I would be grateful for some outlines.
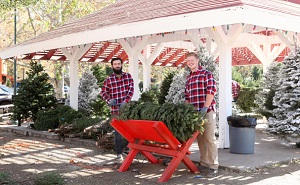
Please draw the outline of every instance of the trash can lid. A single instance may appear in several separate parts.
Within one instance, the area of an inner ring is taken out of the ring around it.
[[[257,118],[255,117],[248,117],[234,116],[230,116],[228,117],[227,118],[228,124],[233,127],[248,127],[255,128],[257,124]]]

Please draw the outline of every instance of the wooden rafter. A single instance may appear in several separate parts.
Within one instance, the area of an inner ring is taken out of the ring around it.
[[[80,61],[82,61],[83,57],[84,59],[85,57],[90,51],[91,50],[92,50],[94,45],[96,44],[94,42],[91,47],[86,51],[84,55],[83,54],[79,60]]]
[[[169,58],[165,60],[165,62],[161,64],[161,66],[165,66],[173,60],[177,55],[183,51],[183,49],[177,49]]]
[[[165,49],[164,52],[163,52],[153,61],[152,65],[154,65],[167,55],[168,53],[172,51],[172,48],[169,48],[169,47]]]
[[[125,51],[124,49],[122,52],[118,57],[122,59],[122,61],[124,61],[128,60],[128,56],[126,52]]]
[[[56,60],[60,61],[63,60],[65,61],[67,59],[66,56],[62,55],[64,56],[62,56]]]
[[[98,52],[95,53],[94,57],[88,60],[90,62],[95,62],[99,57],[99,56],[103,54],[106,49],[110,46],[110,42],[105,42]]]
[[[174,67],[178,67],[178,65],[182,63],[182,61],[183,63],[185,59],[185,55],[183,55],[171,66]]]
[[[35,51],[34,53],[31,53],[26,56],[23,58],[22,59],[26,60],[30,60],[36,55]]]
[[[53,55],[55,54],[56,50],[57,49],[51,49],[53,50],[49,50],[48,53],[46,53],[42,58],[41,56],[40,60],[50,60]]]
[[[115,55],[122,49],[122,46],[119,44],[107,57],[107,58],[103,60],[106,62],[110,61],[113,57]]]

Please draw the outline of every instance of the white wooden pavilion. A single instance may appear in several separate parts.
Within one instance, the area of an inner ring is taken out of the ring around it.
[[[58,60],[66,60],[70,62],[70,106],[77,109],[78,105],[78,62],[109,62],[112,57],[120,57],[129,63],[129,71],[135,80],[135,89],[134,100],[138,99],[138,64],[143,65],[143,81],[145,89],[150,85],[151,65],[164,66],[174,66],[179,67],[185,65],[185,54],[204,45],[212,55],[218,56],[219,68],[219,89],[220,93],[219,102],[219,148],[229,148],[229,143],[227,117],[232,114],[231,89],[231,65],[263,64],[264,70],[272,60],[281,61],[286,54],[293,48],[293,44],[299,42],[300,22],[300,2],[296,0],[290,2],[281,0],[162,0],[123,0],[94,13],[69,23],[24,42],[0,51],[0,59],[4,60],[15,57],[23,60],[28,59],[47,60],[51,61]]]

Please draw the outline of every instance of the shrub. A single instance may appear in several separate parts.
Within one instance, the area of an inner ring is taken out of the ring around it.
[[[65,184],[64,180],[62,176],[56,172],[44,172],[46,173],[42,173],[38,175],[34,181],[34,184],[37,185],[61,185]]]
[[[79,118],[81,118],[85,116],[85,114],[79,111],[75,110],[71,108],[72,109],[70,109],[65,112],[61,114],[61,117],[59,117],[60,122],[63,124],[69,123],[69,124],[73,122],[75,120]]]
[[[37,118],[35,122],[34,123],[34,129],[39,130],[45,130],[58,128],[60,126],[64,124],[69,124],[73,123],[76,119],[85,118],[87,117],[83,112],[74,110],[70,106],[62,105],[64,106],[59,106],[55,109],[47,110],[42,110],[37,113]]]
[[[157,103],[158,101],[157,93],[158,95],[158,89],[153,87],[148,91],[146,91],[141,94],[141,96],[139,100],[143,102],[148,102]]]
[[[57,110],[41,110],[37,112],[36,116],[36,120],[35,120],[33,128],[37,130],[41,130],[45,131],[49,129],[53,129],[57,128],[59,124],[59,120],[57,114]]]
[[[258,105],[254,102],[255,100],[255,95],[257,94],[258,90],[254,89],[246,88],[242,88],[240,92],[239,97],[236,103],[237,107],[243,112],[251,112],[253,108],[256,108],[257,106]]]
[[[73,126],[74,132],[77,133],[83,132],[85,128],[86,128],[100,122],[102,120],[98,117],[94,118],[84,117],[80,117],[82,118],[79,118],[75,120],[74,119]]]
[[[0,172],[0,184],[7,185],[11,185],[15,184],[13,180],[10,178],[9,174],[2,172]]]

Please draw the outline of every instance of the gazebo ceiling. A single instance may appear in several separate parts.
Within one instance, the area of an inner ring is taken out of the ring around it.
[[[116,42],[95,42],[92,46],[79,61],[81,62],[104,63],[109,62],[112,58],[117,57],[121,58],[126,63],[128,63],[128,56],[120,44]],[[164,47],[160,53],[152,63],[153,66],[162,66],[177,67],[184,66],[185,62],[185,54],[189,52],[189,50],[185,48]],[[261,64],[260,60],[246,47],[236,47],[232,49],[232,66],[240,65],[244,65]],[[65,56],[60,49],[54,49],[41,52],[37,52],[19,56],[17,60],[29,60],[33,59],[38,60],[61,61],[65,61],[69,60]],[[279,55],[275,60],[280,62],[283,61],[284,57],[288,54],[290,50],[286,47]],[[268,32],[262,32],[258,33],[253,34],[259,34],[274,35]],[[271,50],[275,46],[281,44],[271,44]],[[151,47],[151,53],[154,49],[154,46]],[[181,41],[184,42],[191,42],[189,41]],[[263,46],[260,47],[263,48]]]
[[[93,43],[91,47],[80,60],[84,62],[107,62],[113,57],[119,57],[127,61],[128,57],[121,45],[114,40],[153,34],[157,35],[162,34],[169,34],[174,31],[208,28],[222,24],[225,25],[238,24],[253,25],[261,28],[255,30],[245,31],[250,34],[262,34],[268,36],[274,35],[271,31],[263,31],[261,25],[272,28],[278,23],[268,21],[273,17],[281,20],[276,20],[279,24],[278,29],[289,29],[293,31],[300,29],[300,28],[289,24],[285,26],[285,20],[292,18],[297,19],[300,15],[299,6],[285,1],[277,0],[214,0],[210,1],[188,0],[123,0],[92,14],[66,24],[58,28],[42,34],[32,39],[7,49],[0,51],[0,58],[4,59],[16,56],[20,59],[28,60],[32,59],[47,60],[67,60],[60,48],[71,48],[69,47]],[[152,64],[162,66],[180,66],[184,64],[184,56],[188,49],[184,48],[165,47]],[[244,46],[235,46],[232,50],[232,65],[260,64],[260,61]],[[257,19],[255,16],[251,17],[247,16],[254,13],[268,15],[262,19]],[[287,48],[276,59],[280,61],[289,51]],[[203,42],[209,36],[200,34],[200,38]],[[191,41],[184,39],[185,43]],[[277,45],[282,43],[271,43]],[[199,21],[199,17],[204,18]]]

